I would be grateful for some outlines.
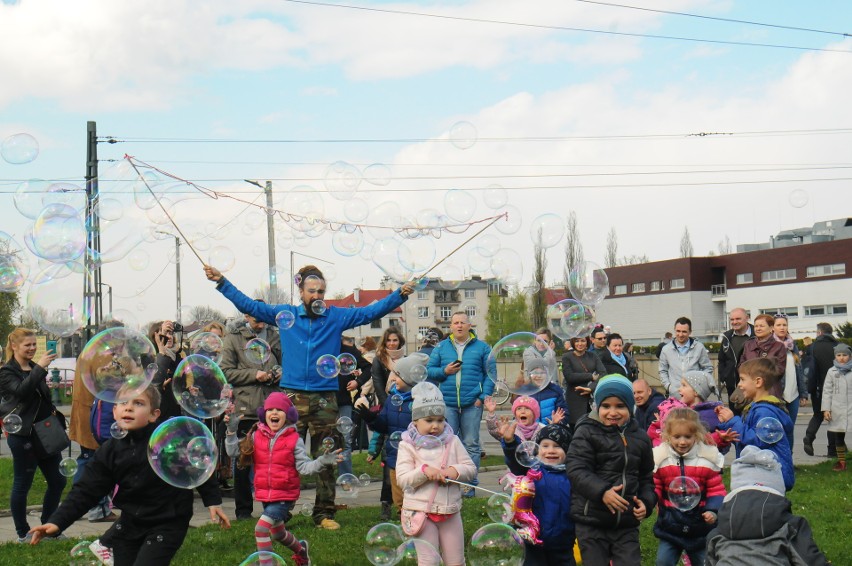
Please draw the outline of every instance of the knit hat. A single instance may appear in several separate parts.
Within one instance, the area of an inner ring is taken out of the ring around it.
[[[265,422],[265,414],[267,410],[275,408],[285,412],[287,421],[294,425],[298,420],[299,415],[297,410],[288,396],[281,392],[273,392],[266,399],[262,408],[258,410],[258,416],[261,421]]]
[[[835,355],[840,354],[844,354],[852,356],[852,347],[844,343],[840,343],[834,347],[833,351]]]
[[[426,364],[428,363],[429,357],[421,353],[414,353],[404,357],[396,361],[394,367],[394,372],[410,387],[425,380],[427,375]]]
[[[542,440],[546,439],[551,440],[557,444],[567,453],[572,437],[570,429],[562,424],[554,423],[546,426],[540,430],[536,438],[536,442],[540,444]]]
[[[600,379],[594,392],[594,398],[595,404],[598,408],[607,397],[616,397],[625,404],[632,415],[634,411],[635,403],[633,392],[632,383],[625,377],[619,374],[610,374]]]
[[[687,405],[678,399],[671,397],[659,403],[656,413],[659,415],[657,420],[661,423],[664,422],[666,417],[670,411],[676,408],[687,408]]]
[[[439,389],[433,384],[426,382],[421,382],[412,389],[412,421],[431,416],[444,416],[446,408],[443,396]]]
[[[781,495],[785,495],[785,486],[780,463],[773,452],[767,450],[763,450],[751,445],[747,445],[743,449],[739,458],[733,461],[731,472],[731,490],[753,486],[762,486],[773,489]]]
[[[534,398],[527,396],[521,396],[516,398],[512,405],[512,412],[514,416],[517,409],[521,407],[525,407],[532,411],[536,422],[540,419],[540,407],[538,402]]]
[[[687,371],[683,378],[695,392],[698,397],[703,401],[707,401],[715,388],[710,385],[707,375],[703,372],[699,371]]]

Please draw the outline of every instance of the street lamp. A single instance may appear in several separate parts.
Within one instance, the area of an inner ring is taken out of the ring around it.
[[[176,275],[176,315],[175,319],[177,322],[181,322],[181,288],[180,265],[180,241],[179,237],[171,233],[159,230],[155,230],[155,233],[174,238],[175,240],[175,253]]]
[[[256,186],[264,190],[266,198],[267,236],[268,240],[268,257],[269,285],[272,297],[277,296],[277,275],[275,271],[276,258],[274,236],[274,214],[270,213],[273,211],[272,192],[272,185],[271,181],[266,181],[264,186],[256,181],[246,179],[245,182]]]

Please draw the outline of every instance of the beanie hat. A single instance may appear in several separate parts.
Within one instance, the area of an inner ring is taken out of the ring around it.
[[[572,437],[571,432],[569,428],[559,423],[553,423],[546,426],[540,430],[536,438],[536,442],[540,444],[545,439],[551,440],[557,444],[567,453]]]
[[[298,412],[291,400],[287,395],[281,392],[272,392],[267,398],[264,403],[262,408],[257,411],[259,419],[265,422],[265,414],[268,409],[278,409],[285,412],[287,421],[294,425],[298,420]]]
[[[396,361],[394,367],[394,372],[410,387],[425,380],[427,375],[426,364],[428,363],[429,357],[421,353],[415,353],[404,357]]]
[[[678,399],[671,397],[660,403],[657,409],[658,421],[662,424],[670,411],[676,408],[687,408],[687,405]]]
[[[601,378],[598,382],[594,394],[594,402],[598,408],[607,397],[616,397],[626,405],[631,415],[634,413],[635,400],[633,394],[632,383],[625,377],[619,374],[611,374]]]
[[[840,343],[834,347],[833,351],[835,355],[840,354],[844,354],[852,356],[852,347],[844,343]]]
[[[683,378],[695,392],[698,397],[703,401],[707,401],[714,389],[709,382],[707,375],[703,372],[699,371],[687,371]]]
[[[743,449],[739,458],[733,461],[731,472],[731,490],[753,486],[762,486],[772,489],[781,495],[785,495],[785,486],[780,463],[773,452],[767,450],[763,450],[751,445],[747,445]]]
[[[439,389],[433,384],[426,382],[422,382],[412,389],[412,421],[431,416],[444,416],[446,408],[443,396]]]
[[[538,402],[534,398],[527,396],[522,396],[517,398],[516,398],[512,405],[512,412],[514,416],[517,409],[521,407],[525,407],[532,411],[535,421],[540,420],[540,407]]]

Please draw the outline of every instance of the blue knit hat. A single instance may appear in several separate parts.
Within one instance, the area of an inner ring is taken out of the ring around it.
[[[619,374],[610,374],[600,379],[594,392],[594,398],[595,404],[598,408],[604,400],[609,397],[616,397],[625,403],[632,415],[634,411],[635,402],[632,384],[627,378]]]

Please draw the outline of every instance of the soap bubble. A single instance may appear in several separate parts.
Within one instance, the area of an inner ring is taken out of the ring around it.
[[[501,405],[507,402],[511,396],[511,392],[505,382],[501,381],[497,381],[495,385],[494,391],[492,392],[491,396],[498,405]]]
[[[471,148],[477,142],[478,134],[476,127],[471,123],[467,121],[458,121],[450,129],[448,135],[451,144],[456,148],[464,150]]]
[[[575,300],[569,299],[565,299],[547,307],[546,316],[547,326],[554,335],[565,341],[577,336],[588,325],[586,310],[584,306]]]
[[[229,247],[223,246],[215,246],[210,251],[208,257],[208,265],[214,267],[223,273],[227,272],[233,268],[235,264],[235,256],[233,252]]]
[[[120,426],[117,422],[113,422],[110,426],[110,437],[117,439],[122,439],[127,435],[128,431]]]
[[[322,448],[327,452],[330,452],[335,449],[336,444],[333,437],[325,437],[321,443]]]
[[[425,540],[418,538],[410,538],[397,548],[398,557],[397,566],[417,566],[424,565],[437,566],[444,565],[439,551],[433,545]]]
[[[492,209],[499,209],[505,206],[508,202],[508,192],[502,186],[495,184],[487,186],[483,194],[483,199],[486,206]]]
[[[209,429],[200,421],[194,418],[181,416],[171,418],[159,425],[152,434],[148,443],[148,460],[154,472],[164,481],[178,488],[191,489],[198,487],[209,479],[215,471],[218,456],[215,441]],[[195,441],[197,446],[199,436],[204,438],[207,446],[211,449],[211,457],[206,467],[198,467],[190,461],[190,442]]]
[[[258,365],[263,365],[270,359],[272,352],[271,347],[265,340],[258,338],[254,338],[249,340],[244,347],[244,353],[247,360],[250,363]]]
[[[342,434],[346,435],[350,433],[354,427],[352,419],[348,417],[344,416],[338,418],[335,425],[337,430]]]
[[[292,328],[295,322],[295,315],[289,310],[282,310],[276,315],[275,320],[277,327],[281,330],[286,330]]]
[[[439,268],[437,272],[440,287],[445,290],[458,290],[465,279],[463,269],[453,262],[444,262]]]
[[[340,493],[341,491],[343,496],[353,498],[357,497],[360,487],[360,482],[356,476],[350,473],[346,473],[339,476],[335,482]]]
[[[323,183],[330,196],[338,200],[347,200],[352,198],[360,185],[362,177],[361,173],[357,167],[344,161],[337,161],[328,166],[325,171]]]
[[[314,509],[314,505],[310,503],[304,503],[300,508],[300,515],[308,517],[312,516]]]
[[[427,461],[434,456],[439,456],[443,450],[443,445],[441,441],[438,437],[431,435],[424,435],[418,437],[415,443],[415,448],[422,454],[423,458]]]
[[[517,447],[515,451],[515,458],[519,465],[529,468],[534,467],[540,464],[539,453],[539,445],[534,441],[530,440],[521,442]]]
[[[525,552],[523,539],[511,526],[500,523],[491,523],[480,528],[472,535],[467,554],[468,562],[471,566],[522,566],[524,560]]]
[[[399,561],[400,555],[399,547],[406,541],[406,537],[403,532],[400,526],[390,523],[380,523],[371,528],[366,535],[364,548],[365,554],[369,562],[375,566],[393,566]]]
[[[410,354],[397,361],[395,367],[395,371],[404,381],[410,385],[414,385],[425,380],[427,374],[426,365],[429,360],[428,356],[419,352]]]
[[[755,427],[755,431],[758,439],[767,444],[773,444],[778,443],[781,439],[785,437],[785,432],[783,426],[780,421],[776,418],[768,416],[759,419]]]
[[[287,562],[280,556],[274,552],[264,551],[258,551],[248,556],[239,566],[286,566]]]
[[[349,353],[341,353],[337,358],[339,366],[339,373],[344,376],[352,374],[357,368],[357,362],[355,356]]]
[[[101,563],[100,559],[91,551],[89,547],[92,543],[91,541],[83,540],[75,545],[71,550],[69,554],[70,559],[69,566],[99,566]]]
[[[585,305],[595,306],[601,303],[607,295],[609,288],[609,283],[607,274],[601,267],[594,263],[586,261],[573,267],[569,275],[569,290],[573,298]]]
[[[389,434],[387,438],[387,442],[389,446],[397,450],[402,439],[402,431],[394,431]]]
[[[702,496],[700,487],[696,481],[686,476],[678,476],[671,481],[668,486],[668,498],[674,507],[681,511],[689,511],[698,506]]]
[[[501,248],[491,259],[490,268],[495,278],[508,285],[514,285],[519,283],[523,276],[523,262],[519,253],[513,249],[509,248]]]
[[[511,500],[509,496],[505,494],[495,493],[488,498],[486,505],[486,512],[489,518],[495,523],[504,523],[508,524],[511,520],[513,515]]]
[[[29,163],[33,161],[38,157],[39,151],[39,146],[38,142],[32,135],[25,133],[18,133],[6,137],[0,146],[0,154],[7,163],[16,165]]]
[[[65,477],[72,477],[77,473],[78,465],[76,459],[68,457],[65,457],[60,461],[59,466],[59,473]]]
[[[457,222],[462,223],[469,221],[472,218],[476,208],[476,198],[469,192],[459,189],[452,189],[447,191],[444,197],[444,208],[448,217]]]
[[[3,426],[3,430],[10,434],[17,434],[21,430],[22,426],[22,420],[20,416],[14,413],[10,413],[4,417],[2,422]]]
[[[530,229],[530,234],[533,244],[538,245],[546,249],[554,246],[560,242],[565,232],[566,226],[566,222],[559,215],[552,213],[547,213],[539,216],[533,220]]]
[[[87,233],[82,218],[73,207],[63,204],[52,204],[45,207],[36,219],[32,228],[32,239],[34,247],[34,253],[40,257],[53,261],[69,261],[81,256],[86,248]]]
[[[403,404],[403,400],[402,396],[398,394],[393,394],[395,395],[390,396],[390,402],[392,406],[398,407],[402,405]]]
[[[214,445],[208,442],[208,438],[203,436],[197,437],[189,441],[187,445],[188,460],[193,467],[201,469],[206,469],[213,464],[212,460],[216,452]]]
[[[200,355],[208,358],[217,363],[221,363],[222,355],[223,341],[221,337],[212,332],[200,332],[191,339],[189,350],[190,354]]]
[[[26,254],[21,246],[7,233],[0,231],[0,292],[15,293],[22,287],[29,274],[29,267]]]
[[[370,213],[370,208],[366,201],[357,197],[345,202],[343,210],[346,219],[355,223],[359,223],[365,220]]]
[[[140,249],[135,249],[128,254],[127,259],[130,268],[135,271],[143,271],[148,268],[150,261],[150,255],[146,250]]]
[[[339,362],[333,354],[326,354],[318,357],[316,364],[316,372],[322,377],[326,379],[333,379],[339,375],[341,367]]]
[[[322,300],[318,299],[311,302],[311,310],[314,314],[319,315],[323,315],[327,310],[327,304]]]
[[[512,205],[507,205],[498,212],[501,214],[505,214],[506,216],[496,221],[494,225],[499,232],[506,235],[510,235],[518,232],[521,228],[523,219],[519,209]]]
[[[400,242],[393,238],[386,237],[376,240],[371,249],[371,259],[375,265],[393,280],[399,282],[409,281],[412,277],[413,273],[401,266],[399,261],[400,249]]]
[[[332,238],[332,246],[336,253],[345,257],[350,257],[359,254],[364,245],[364,240],[363,235],[360,231],[350,232],[340,230],[335,232]]]
[[[532,368],[521,368],[524,352],[528,349],[539,352],[550,349],[549,345],[533,333],[525,332],[517,332],[504,337],[495,344],[486,362],[487,373],[489,378],[496,383],[503,382],[512,394],[519,395],[533,395],[546,387],[551,382],[557,382],[556,367],[549,364]]]
[[[101,220],[112,221],[118,221],[123,215],[123,207],[122,202],[114,198],[100,198],[98,202],[98,212]]]
[[[15,207],[24,217],[34,220],[40,214],[44,207],[42,200],[43,193],[46,193],[50,185],[47,181],[40,179],[30,179],[19,184],[13,196],[13,203]]]
[[[378,186],[386,186],[391,182],[392,178],[391,170],[387,165],[380,163],[375,163],[365,167],[363,174],[363,179],[369,183]]]
[[[78,357],[78,366],[84,386],[97,398],[110,403],[129,400],[139,396],[151,382],[155,374],[147,369],[148,364],[156,358],[156,351],[153,345],[144,334],[129,328],[115,327],[104,330],[96,335],[86,344]]]
[[[399,263],[405,269],[417,273],[427,270],[435,260],[436,254],[435,242],[433,238],[426,237],[412,240],[408,239],[402,242],[399,247]]]
[[[206,356],[195,354],[191,354],[182,360],[178,365],[174,373],[172,388],[175,398],[182,408],[189,413],[200,418],[212,418],[220,415],[226,410],[231,389],[224,374],[218,364]]]
[[[795,208],[802,208],[808,204],[809,200],[809,194],[806,190],[802,189],[795,189],[790,192],[788,196],[788,200],[791,206]]]
[[[362,487],[366,487],[369,486],[372,480],[371,476],[367,473],[362,473],[358,478]]]

